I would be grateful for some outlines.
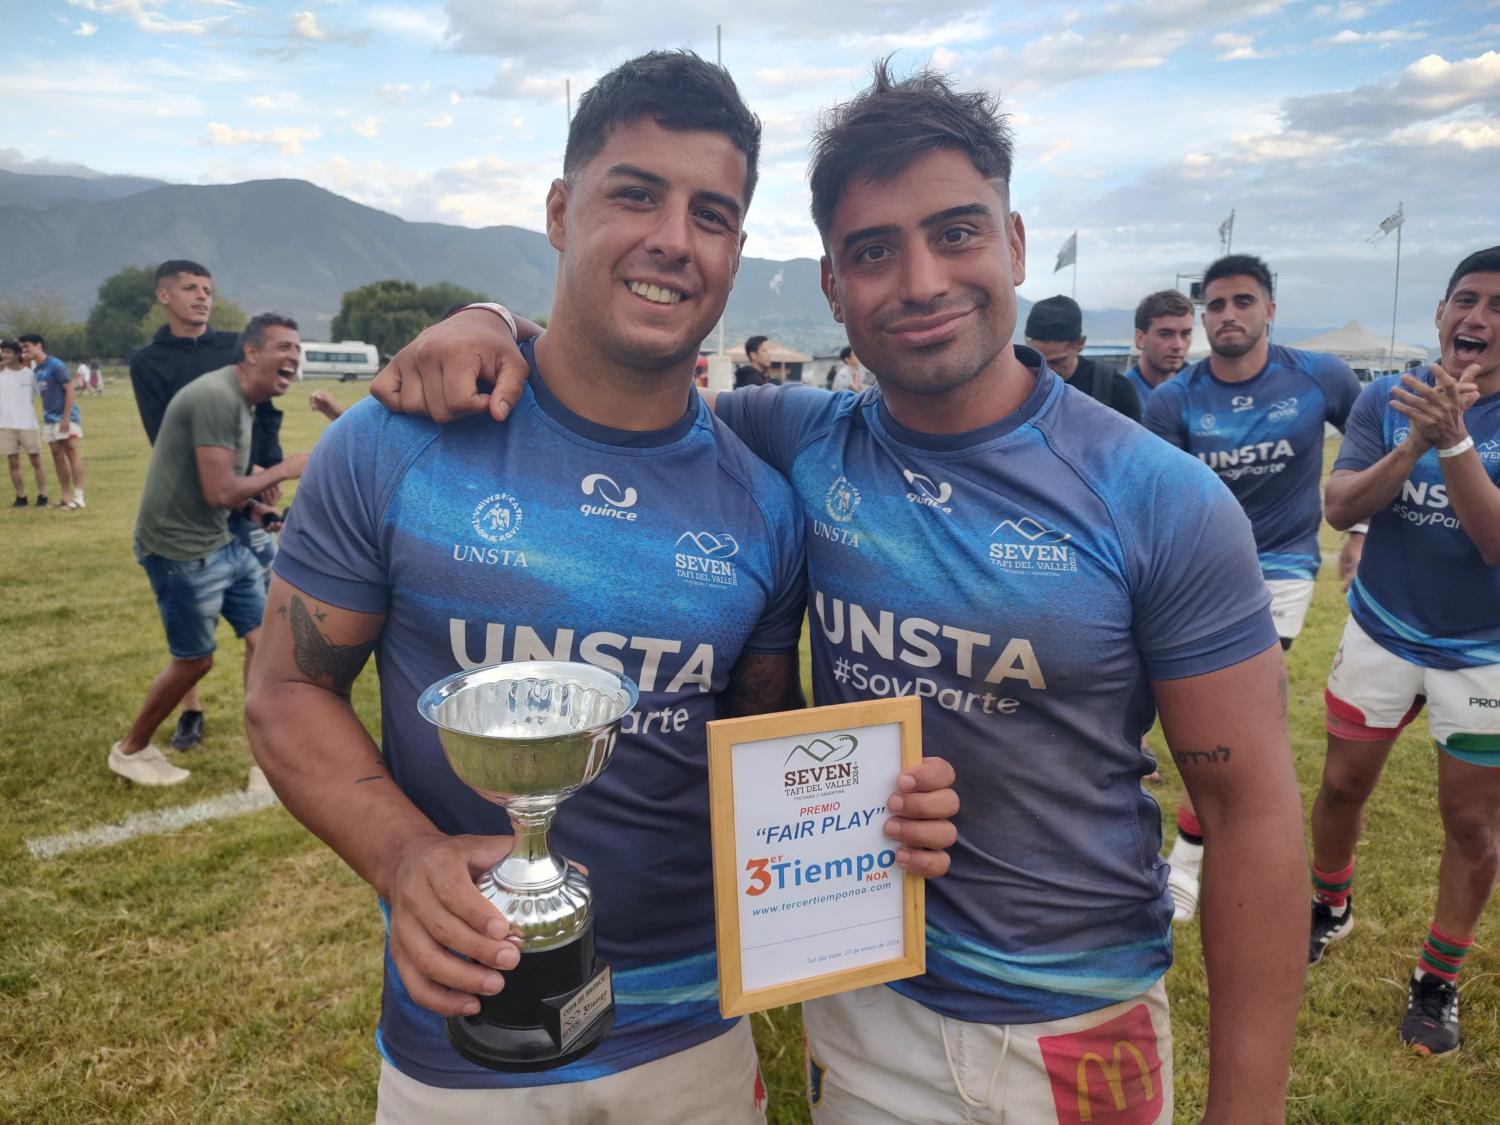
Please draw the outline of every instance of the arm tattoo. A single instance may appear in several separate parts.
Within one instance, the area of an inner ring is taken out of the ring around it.
[[[289,615],[295,661],[302,674],[314,681],[331,680],[335,689],[341,693],[347,693],[375,647],[373,642],[347,646],[331,643],[318,628],[318,622],[327,617],[319,608],[310,611],[300,595],[292,594]]]
[[[731,672],[729,683],[721,697],[721,713],[726,717],[753,715],[800,708],[806,705],[797,673],[796,653],[746,653]]]
[[[1173,756],[1178,765],[1211,765],[1229,761],[1231,756],[1231,748],[1221,745],[1212,750],[1202,751],[1172,751]]]

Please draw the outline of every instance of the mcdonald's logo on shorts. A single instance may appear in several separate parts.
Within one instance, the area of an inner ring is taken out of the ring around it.
[[[1059,1125],[1149,1125],[1159,1118],[1164,1102],[1156,1035],[1146,1005],[1141,1003],[1125,1013],[1095,1027],[1066,1035],[1041,1037],[1038,1041],[1050,1080]]]

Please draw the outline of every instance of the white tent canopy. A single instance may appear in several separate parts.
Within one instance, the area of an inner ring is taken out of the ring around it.
[[[1427,348],[1396,341],[1393,354],[1389,335],[1381,337],[1354,319],[1341,328],[1298,341],[1290,346],[1304,350],[1333,353],[1343,359],[1353,368],[1384,370],[1391,366],[1404,367],[1411,360],[1425,361],[1428,357]]]

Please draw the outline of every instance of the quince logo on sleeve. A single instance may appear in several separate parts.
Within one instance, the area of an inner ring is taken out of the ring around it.
[[[737,584],[737,572],[732,559],[738,554],[739,546],[734,536],[728,533],[715,534],[710,532],[683,532],[675,543],[674,560],[677,576],[687,581],[720,586],[732,586]]]
[[[989,558],[994,565],[1010,571],[1049,574],[1069,573],[1078,571],[1076,548],[1068,545],[1072,534],[1049,528],[1029,515],[1017,519],[1004,519],[992,530]]]

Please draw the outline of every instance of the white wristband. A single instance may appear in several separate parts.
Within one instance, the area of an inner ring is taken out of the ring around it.
[[[1449,448],[1436,450],[1439,458],[1449,458],[1458,456],[1474,448],[1475,443],[1472,436],[1466,436],[1463,440]]]
[[[1350,526],[1347,530],[1347,534],[1368,534],[1369,528],[1368,522],[1360,522]]]
[[[513,338],[518,337],[518,330],[516,321],[512,313],[504,306],[498,303],[487,302],[466,305],[458,311],[466,311],[470,309],[480,309],[489,311],[501,317],[506,323]]]

